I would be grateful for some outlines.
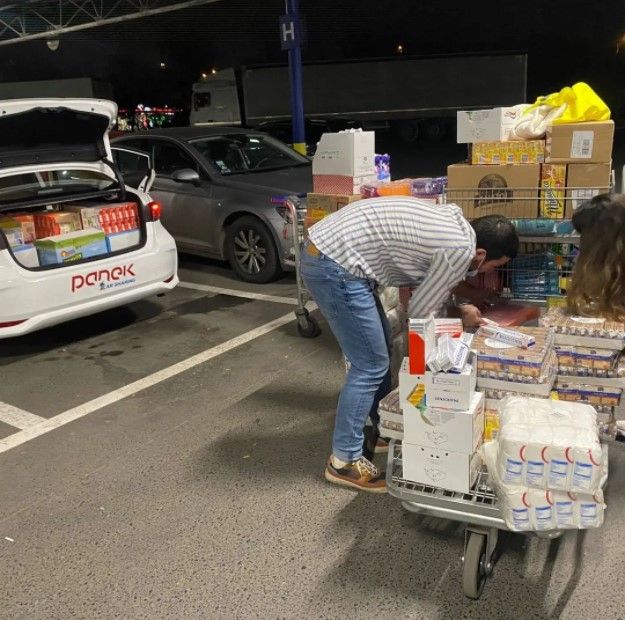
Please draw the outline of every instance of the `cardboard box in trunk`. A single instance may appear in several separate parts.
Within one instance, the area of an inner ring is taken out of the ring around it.
[[[486,215],[499,214],[512,218],[536,218],[538,210],[538,190],[540,178],[540,164],[514,165],[488,165],[474,166],[466,164],[455,164],[448,167],[448,181],[447,202],[459,205],[467,219],[472,219]]]
[[[546,163],[603,163],[611,161],[615,127],[613,121],[574,123],[548,126],[546,137],[545,159]]]
[[[586,201],[597,195],[608,192],[610,188],[610,179],[612,166],[611,163],[584,163],[582,164],[569,164],[567,178],[567,196],[565,214],[565,219],[570,219],[577,208]]]

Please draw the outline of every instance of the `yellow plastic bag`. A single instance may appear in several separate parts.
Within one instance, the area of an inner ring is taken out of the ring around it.
[[[565,87],[560,91],[546,96],[538,97],[535,103],[528,108],[527,113],[541,106],[546,105],[556,109],[561,108],[562,112],[557,118],[553,119],[553,124],[561,124],[577,122],[600,121],[609,120],[611,116],[610,109],[588,84],[580,82],[570,87]]]

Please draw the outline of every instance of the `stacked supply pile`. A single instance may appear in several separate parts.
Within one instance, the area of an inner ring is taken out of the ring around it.
[[[588,403],[597,409],[602,430],[609,432],[622,403],[622,394],[625,387],[625,323],[606,320],[600,317],[584,317],[571,315],[563,308],[552,308],[541,320],[541,324],[555,331],[555,349],[558,361],[558,374],[554,389],[553,397],[561,400]]]
[[[614,128],[613,121],[570,123],[546,125],[537,139],[522,140],[516,128],[528,123],[526,105],[508,108],[498,108],[457,113],[457,142],[470,145],[468,163],[455,164],[448,167],[449,190],[447,199],[461,206],[466,217],[470,219],[493,213],[501,214],[511,218],[544,218],[557,219],[570,218],[575,209],[584,201],[609,189]]]
[[[78,205],[59,205],[55,210],[9,213],[0,217],[0,230],[4,235],[18,263],[27,268],[56,265],[105,255],[137,246],[140,242],[140,222],[137,204],[133,202],[121,202],[117,203],[82,203]]]
[[[424,485],[438,487],[461,493],[468,493],[476,480],[481,461],[478,450],[482,442],[484,423],[483,414],[484,402],[483,395],[476,392],[475,362],[470,351],[471,335],[461,334],[460,338],[454,338],[453,327],[437,337],[434,319],[411,319],[409,326],[409,357],[405,360],[400,372],[399,399],[403,415],[403,437],[402,448],[403,478]]]
[[[404,431],[403,413],[399,397],[399,389],[395,389],[379,403],[380,426],[379,431],[382,436],[388,438],[402,440]],[[402,315],[401,332],[393,340],[391,367],[394,385],[395,384],[407,350],[407,337],[405,305],[399,301],[398,308]],[[460,338],[462,334],[462,323],[460,319],[435,319],[435,338],[447,334],[455,338]],[[384,290],[380,297],[384,306],[389,289]],[[394,328],[393,314],[387,313],[392,332]],[[395,291],[398,289],[390,289]]]
[[[546,328],[519,327],[512,330],[493,325],[487,325],[479,328],[472,345],[477,355],[477,388],[486,395],[485,432],[485,439],[490,439],[497,434],[499,427],[499,402],[508,395],[521,395],[542,398],[549,398],[556,378],[557,362],[552,331]]]
[[[307,211],[305,225],[307,229],[328,215],[348,204],[361,198],[360,190],[363,185],[376,183],[379,175],[384,178],[389,177],[388,161],[379,161],[376,175],[375,133],[370,131],[350,130],[336,133],[326,133],[322,135],[313,159],[313,192],[307,195]]]
[[[601,527],[605,508],[602,488],[607,478],[607,450],[601,446],[597,431],[596,411],[588,405],[527,398],[508,398],[502,404],[500,433],[496,440],[485,444],[482,451],[506,523],[512,531],[544,531],[568,529],[583,529]]]

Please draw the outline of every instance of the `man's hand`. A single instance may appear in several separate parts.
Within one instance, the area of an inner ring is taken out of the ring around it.
[[[479,308],[492,304],[498,295],[496,291],[476,287],[465,281],[464,281],[457,285],[453,292],[459,297],[466,299]]]
[[[468,304],[464,304],[459,307],[461,315],[463,326],[466,328],[477,327],[482,324],[482,315],[479,309],[475,306]]]

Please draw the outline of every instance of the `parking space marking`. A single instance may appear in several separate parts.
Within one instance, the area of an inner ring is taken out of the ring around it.
[[[274,320],[218,345],[143,378],[48,419],[43,418],[37,423],[27,427],[12,435],[0,440],[0,454],[58,428],[153,386],[182,373],[277,329],[286,324],[294,321],[294,314],[290,312]]]
[[[178,285],[180,287],[199,291],[236,297],[278,303],[293,305],[297,305],[299,301],[295,298],[269,295],[264,294],[217,287],[213,286],[181,281]]]
[[[36,415],[13,406],[3,402],[0,402],[0,421],[20,429],[25,429],[40,423],[46,420],[46,418]]]

